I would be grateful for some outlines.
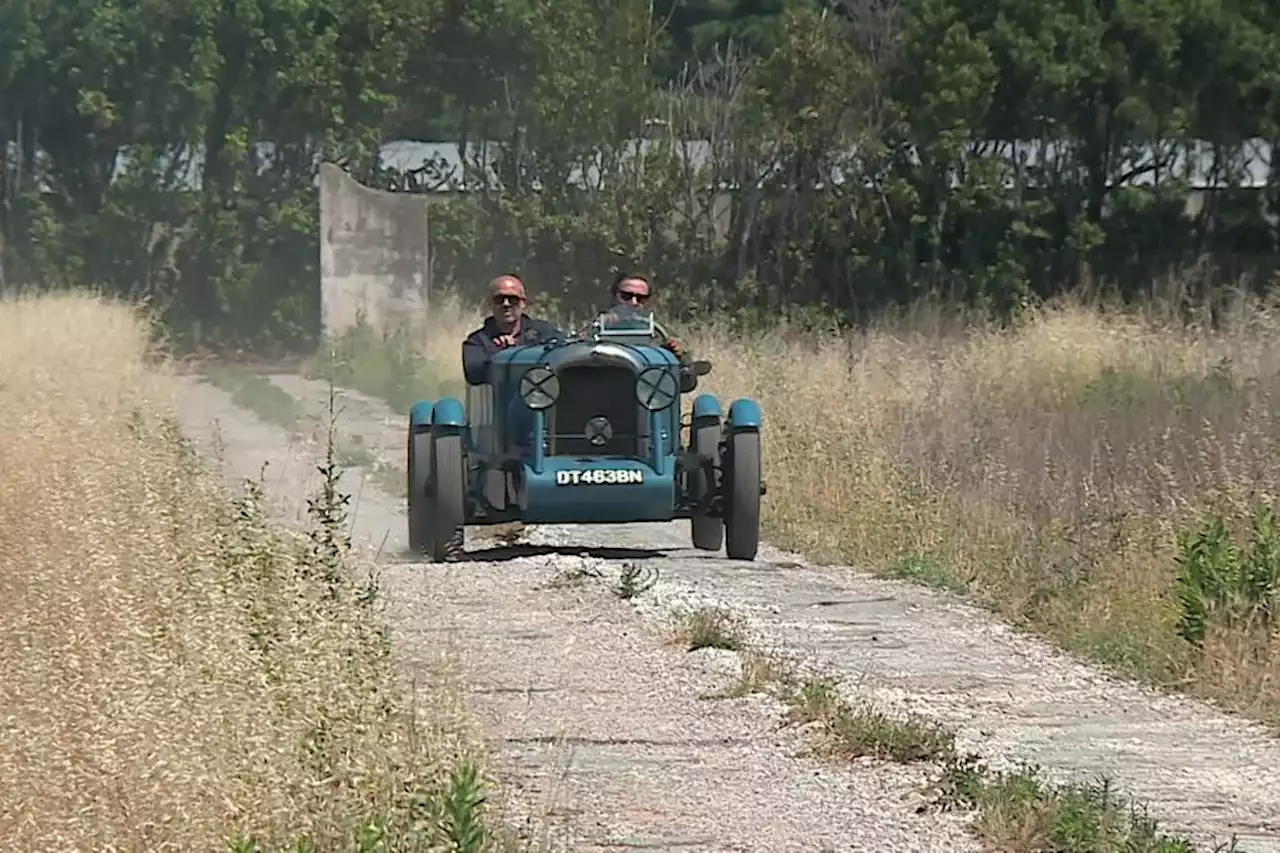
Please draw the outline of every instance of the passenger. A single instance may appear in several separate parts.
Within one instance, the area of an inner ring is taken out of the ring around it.
[[[524,285],[518,277],[509,274],[497,277],[490,282],[489,289],[492,312],[481,328],[472,332],[462,344],[462,352],[464,375],[469,385],[481,385],[487,381],[489,362],[493,354],[502,349],[512,346],[545,342],[562,336],[561,332],[549,322],[526,315],[524,311],[527,301]]]
[[[626,306],[642,310],[650,310],[648,306],[652,295],[649,283],[645,277],[632,274],[624,274],[615,281],[612,290],[612,295],[615,306]],[[686,350],[682,343],[673,337],[668,336],[665,340],[658,342],[670,351],[679,359],[683,361],[686,355]]]

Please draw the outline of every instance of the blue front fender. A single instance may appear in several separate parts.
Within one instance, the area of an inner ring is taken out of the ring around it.
[[[759,430],[762,425],[762,412],[758,403],[748,398],[741,398],[734,401],[731,405],[728,412],[727,425],[731,432]]]
[[[696,397],[693,402],[692,416],[695,421],[710,419],[719,420],[722,414],[721,406],[717,397],[709,393],[705,393]]]

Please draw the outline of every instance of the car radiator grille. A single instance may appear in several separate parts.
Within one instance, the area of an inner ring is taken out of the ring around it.
[[[560,395],[552,410],[550,424],[551,442],[549,450],[551,455],[592,456],[638,456],[639,409],[635,396],[635,373],[624,367],[590,366],[586,367],[570,367],[560,371]],[[596,417],[606,417],[612,429],[612,436],[602,445],[591,444],[586,435],[587,422]]]

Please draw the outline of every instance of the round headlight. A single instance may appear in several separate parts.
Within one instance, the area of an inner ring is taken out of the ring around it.
[[[525,372],[519,382],[519,393],[521,398],[530,409],[539,410],[548,408],[554,404],[558,398],[560,391],[560,385],[558,377],[554,372],[544,365],[535,365]]]
[[[637,377],[636,390],[637,401],[649,411],[660,411],[671,405],[679,394],[679,383],[672,368],[664,367],[651,367],[641,372]]]

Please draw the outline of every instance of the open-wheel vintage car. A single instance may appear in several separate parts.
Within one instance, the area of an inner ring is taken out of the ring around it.
[[[509,348],[493,355],[485,384],[469,386],[465,405],[452,396],[413,405],[408,428],[408,518],[410,547],[439,562],[461,547],[463,526],[521,522],[531,524],[602,524],[690,519],[693,546],[706,551],[724,549],[730,559],[753,560],[758,552],[760,500],[765,491],[761,473],[762,410],[756,401],[737,398],[724,414],[716,397],[706,392],[693,399],[691,417],[682,417],[682,400],[712,368],[705,360],[685,364],[654,340],[667,335],[648,312],[634,311],[601,315],[583,332],[558,340]]]

